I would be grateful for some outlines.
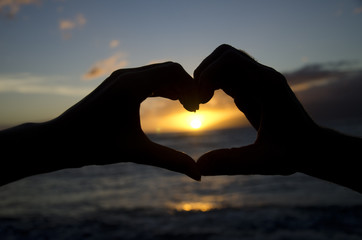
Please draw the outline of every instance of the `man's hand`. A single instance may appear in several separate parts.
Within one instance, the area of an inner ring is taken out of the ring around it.
[[[198,109],[197,94],[197,88],[194,80],[184,70],[179,64],[168,62],[130,69],[124,69],[116,71],[91,93],[82,100],[55,119],[48,122],[36,124],[26,124],[0,132],[0,141],[2,149],[1,164],[2,163],[0,184],[4,184],[27,176],[66,168],[77,167],[96,164],[101,165],[122,162],[133,162],[156,166],[185,174],[199,181],[201,177],[194,160],[186,154],[155,143],[149,140],[141,129],[139,114],[140,105],[147,97],[156,96],[177,100],[189,111],[194,111]]]

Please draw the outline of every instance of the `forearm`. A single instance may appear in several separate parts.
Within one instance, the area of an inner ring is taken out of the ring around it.
[[[61,161],[53,157],[59,155],[61,148],[57,134],[53,130],[53,125],[49,122],[44,123],[27,123],[6,130],[0,131],[1,167],[0,170],[0,186],[20,179],[29,176],[53,171],[61,169],[65,167]]]
[[[321,137],[316,137],[313,141],[313,146],[309,152],[309,160],[307,155],[304,160],[305,164],[301,164],[301,172],[322,179],[341,185],[362,193],[362,175],[361,171],[362,155],[362,139],[360,138],[345,135],[330,129],[321,129]]]

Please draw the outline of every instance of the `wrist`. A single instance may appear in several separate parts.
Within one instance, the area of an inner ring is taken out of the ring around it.
[[[340,185],[362,192],[362,188],[360,185],[362,178],[359,171],[360,153],[360,149],[362,145],[362,139],[343,134],[331,129],[325,128],[320,128],[318,132],[310,142],[307,152],[309,156],[304,156],[299,162],[299,172],[315,177],[339,184]]]
[[[334,135],[334,131],[329,129],[318,126],[303,136],[298,144],[298,151],[293,152],[300,152],[297,159],[297,168],[298,172],[304,173],[309,175],[315,171],[323,171],[325,165],[330,164],[332,160],[330,155],[331,151],[330,146],[331,142],[333,142],[335,137]]]
[[[0,132],[0,139],[2,155],[2,168],[0,169],[1,175],[0,180],[0,184],[4,184],[29,176],[54,171],[63,167],[59,165],[61,162],[52,161],[51,157],[53,153],[54,146],[53,144],[55,137],[52,131],[52,125],[47,122],[45,123],[28,123],[4,130]]]

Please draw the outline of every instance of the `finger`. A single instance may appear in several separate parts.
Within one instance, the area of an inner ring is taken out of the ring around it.
[[[208,63],[202,63],[198,71],[197,69],[195,80],[197,80],[199,87],[200,102],[207,102],[212,96],[213,90],[221,89],[230,96],[234,98],[240,95],[244,91],[248,92],[247,89],[243,85],[250,81],[246,75],[245,77],[245,69],[248,69],[248,65],[250,60],[245,58],[244,53],[232,47],[224,45],[215,50],[215,54],[210,55],[205,61]],[[247,60],[247,64],[245,64],[245,60]]]
[[[223,44],[216,48],[209,56],[204,59],[201,63],[194,71],[194,78],[197,79],[204,70],[211,64],[221,56],[224,52],[234,48],[226,44]]]
[[[260,125],[261,117],[261,102],[259,90],[263,86],[259,86],[258,69],[260,69],[259,64],[246,53],[242,51],[229,47],[219,54],[217,59],[201,72],[198,78],[200,89],[201,89],[199,94],[203,100],[201,102],[209,100],[210,96],[208,95],[211,89],[215,90],[220,88],[224,90],[225,93],[234,98],[235,103],[237,106],[246,116],[255,129],[258,130]]]
[[[148,97],[155,97],[159,96],[174,100],[179,99],[181,103],[187,110],[192,111],[198,110],[197,84],[194,80],[179,64],[171,62],[153,64],[136,68],[124,69],[120,69],[112,73],[93,93],[101,92],[105,89],[110,88],[114,89],[113,93],[118,96],[117,89],[122,89],[122,95],[127,95],[133,99],[140,103]],[[123,89],[129,90],[125,93]]]
[[[225,76],[223,76],[219,75],[223,72],[220,65],[221,63],[219,59],[216,59],[216,60],[208,65],[203,71],[199,73],[197,78],[195,78],[198,84],[198,92],[199,102],[202,103],[207,103],[213,97],[214,93],[214,91],[220,89],[221,87],[220,85],[221,81],[225,79]]]
[[[239,49],[237,49],[231,46],[226,44],[222,44],[213,51],[209,56],[204,59],[201,63],[194,71],[194,77],[195,79],[199,78],[202,72],[207,68],[215,61],[225,54],[227,52],[232,52],[237,53],[241,56],[252,61],[256,62],[254,58],[244,51]]]
[[[234,98],[240,94],[240,90],[244,88],[245,93],[250,93],[250,87],[244,87],[245,83],[251,83],[256,78],[256,74],[262,66],[253,58],[245,52],[224,44],[215,49],[213,53],[208,56],[198,67],[194,72],[194,77],[198,82],[200,86],[200,93],[202,101],[206,101],[210,94],[210,89],[217,89],[222,88],[226,93]]]
[[[282,161],[281,160],[281,156],[261,145],[253,144],[245,147],[229,149],[221,149],[212,151],[201,156],[197,163],[198,166],[202,175],[206,176],[221,175],[247,175],[251,174],[274,175],[288,175],[295,172]]]
[[[207,68],[210,72],[210,69],[216,70],[213,66],[216,61],[227,51],[234,49],[234,48],[226,44],[223,44],[215,49],[209,56],[204,59],[201,63],[194,71],[194,78],[198,83],[199,87],[198,88],[199,102],[202,103],[206,103],[213,97],[214,93],[214,91],[219,88],[214,84],[214,83],[205,77],[205,72],[208,73]],[[211,74],[206,74],[210,77]],[[203,79],[201,76],[204,75]]]
[[[154,82],[157,83],[154,74],[151,73],[158,69],[162,69],[170,65],[170,62],[165,63],[153,64],[135,68],[131,68],[119,69],[115,71],[96,88],[92,93],[92,95],[102,94],[103,96],[105,91],[109,92],[105,95],[114,101],[121,97],[127,96],[135,101],[139,104],[153,93]],[[167,97],[171,99],[177,99],[176,94],[169,92]]]
[[[197,92],[197,85],[195,81],[183,68],[180,64],[175,63],[171,62],[169,62],[158,65],[151,69],[147,69],[145,76],[147,73],[148,78],[145,83],[144,86],[151,96],[158,96],[168,98],[174,100],[179,100],[186,110],[191,111],[195,111],[199,109],[199,106]]]
[[[158,65],[160,65],[164,63],[160,63],[158,64],[153,64],[139,67],[135,68],[126,68],[115,70],[108,78],[104,80],[100,86],[99,86],[100,88],[108,86],[116,81],[123,76],[127,74],[138,73],[136,72],[141,72],[154,68]]]
[[[158,167],[181,173],[182,173],[197,181],[201,181],[201,175],[195,161],[187,155],[183,153],[167,147],[158,144],[153,142],[149,141],[144,148],[142,152],[138,152],[137,156],[134,162]]]

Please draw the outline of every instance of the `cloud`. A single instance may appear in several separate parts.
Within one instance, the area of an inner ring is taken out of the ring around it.
[[[18,13],[20,9],[23,5],[40,4],[41,1],[39,0],[0,0],[0,13],[10,18],[13,18]]]
[[[77,28],[80,28],[85,25],[87,21],[83,14],[77,14],[74,19],[63,19],[59,21],[59,28],[62,32],[63,39],[68,39],[72,36],[71,35],[70,31]]]
[[[354,11],[355,14],[361,14],[362,12],[362,7],[358,7],[360,8],[355,8]]]
[[[291,87],[306,109],[312,116],[318,120],[325,120],[349,118],[362,118],[362,98],[361,94],[362,90],[362,70],[350,68],[356,64],[352,61],[342,61],[338,62],[321,64],[311,64],[303,67],[293,72],[285,73],[285,75]]]
[[[125,58],[125,54],[119,52],[105,59],[99,61],[94,64],[93,65],[82,77],[83,80],[89,80],[96,79],[96,78],[104,76],[118,69],[126,67],[128,65],[128,61]]]
[[[351,70],[342,70],[348,68],[355,65],[358,62],[352,61],[339,61],[337,62],[332,62],[321,64],[309,64],[299,69],[292,72],[284,73],[284,75],[288,80],[289,84],[290,84],[294,91],[302,91],[311,88],[326,85],[346,77],[346,75],[351,74]]]
[[[59,29],[62,30],[69,30],[75,28],[76,24],[74,21],[68,20],[61,20],[59,23]]]
[[[112,48],[117,48],[115,47],[119,46],[119,41],[117,40],[112,40],[111,42],[110,40],[109,47]]]
[[[19,74],[7,75],[0,75],[0,92],[6,93],[13,92],[11,93],[34,94],[46,94],[66,96],[85,96],[94,89],[84,87],[79,87],[71,86],[63,84],[58,84],[62,81],[62,77],[52,76],[38,76],[27,73],[17,73]]]
[[[86,24],[86,20],[87,21],[83,14],[78,14],[75,18],[71,20],[69,19],[60,20],[59,25],[59,29],[62,30],[69,30],[73,29],[77,27],[81,27]]]

